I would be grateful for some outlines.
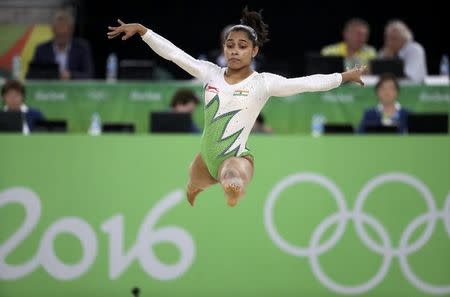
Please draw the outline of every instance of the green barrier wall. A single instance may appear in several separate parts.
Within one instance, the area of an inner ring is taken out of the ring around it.
[[[103,121],[114,122],[130,122],[135,124],[138,133],[148,133],[149,111],[154,110],[164,110],[168,108],[170,99],[176,90],[181,87],[193,88],[202,99],[202,86],[196,81],[156,83],[152,82],[129,82],[109,83],[95,82],[27,82],[27,99],[30,105],[40,108],[49,118],[67,118],[70,132],[86,133],[90,122],[90,118],[94,112],[99,112]],[[271,98],[263,110],[266,120],[273,128],[275,133],[279,134],[296,133],[304,134],[310,132],[312,114],[321,113],[326,117],[328,122],[339,123],[350,123],[357,127],[365,108],[372,107],[377,104],[373,86],[362,87],[346,85],[328,92],[306,93],[284,98]],[[450,86],[424,86],[404,85],[401,90],[399,101],[403,106],[417,112],[450,112]],[[203,128],[203,108],[199,107],[194,115],[194,119],[199,126]]]
[[[228,207],[219,186],[215,186],[200,194],[195,208],[188,206],[183,193],[189,164],[199,147],[199,137],[191,136],[0,136],[0,296],[63,296],[68,297],[91,296],[132,296],[131,289],[138,286],[142,296],[378,296],[450,296],[450,137],[329,137],[325,138],[253,136],[248,146],[255,156],[255,175],[244,199],[234,208]]]

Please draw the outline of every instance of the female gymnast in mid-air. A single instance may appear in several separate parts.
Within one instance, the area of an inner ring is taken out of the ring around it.
[[[223,52],[228,65],[222,68],[210,62],[193,58],[168,40],[142,25],[137,23],[125,23],[118,19],[119,26],[110,26],[107,34],[109,39],[122,35],[123,41],[138,33],[154,52],[162,57],[175,63],[194,77],[202,81],[204,85],[204,113],[205,119],[200,151],[194,158],[189,169],[189,179],[186,192],[189,203],[193,206],[197,195],[209,186],[220,183],[224,191],[229,206],[235,206],[244,193],[246,187],[252,178],[254,169],[254,160],[246,145],[251,130],[258,115],[267,101],[272,96],[278,97],[289,96],[303,92],[325,91],[336,88],[345,82],[355,82],[362,85],[361,75],[367,70],[365,66],[356,67],[341,73],[319,74],[294,78],[287,78],[271,73],[258,73],[252,69],[251,64],[260,49],[268,40],[268,26],[264,23],[260,12],[250,11],[244,8],[241,23],[233,26],[227,31],[223,46]]]

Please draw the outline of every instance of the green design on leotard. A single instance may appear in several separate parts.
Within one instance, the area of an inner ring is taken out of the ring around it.
[[[202,137],[201,152],[202,157],[211,175],[217,179],[218,169],[223,161],[232,156],[236,156],[239,149],[239,146],[230,152],[226,153],[229,148],[233,145],[243,130],[243,128],[223,139],[223,135],[228,124],[234,115],[236,114],[241,110],[234,110],[216,117],[216,115],[219,109],[220,101],[218,95],[215,95],[213,99],[205,106],[205,125]]]

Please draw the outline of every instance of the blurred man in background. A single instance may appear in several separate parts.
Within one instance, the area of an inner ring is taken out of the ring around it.
[[[386,126],[395,127],[398,133],[408,133],[408,116],[410,112],[401,106],[397,99],[400,91],[400,87],[397,79],[392,73],[386,73],[381,75],[375,87],[375,90],[378,100],[377,106],[365,110],[365,111],[358,129],[358,133],[365,133],[371,127]]]
[[[414,41],[413,33],[404,22],[398,20],[394,20],[387,23],[384,34],[384,44],[379,53],[380,58],[399,58],[403,60],[404,68],[404,73],[407,78],[417,83],[422,83],[427,75],[427,67],[425,50],[422,45]]]
[[[185,88],[181,88],[174,94],[171,100],[170,107],[170,111],[178,113],[188,113],[192,115],[199,104],[199,99],[197,95],[190,89]],[[191,133],[197,133],[201,132],[197,125],[192,120]]]
[[[321,54],[325,56],[340,56],[344,57],[344,63],[346,68],[352,68],[358,65],[365,65],[369,66],[369,60],[376,58],[376,49],[372,46],[367,44],[370,32],[369,29],[369,25],[365,20],[358,18],[349,19],[344,26],[343,33],[343,40],[338,43],[326,46],[321,50]]]
[[[42,64],[51,64],[56,63],[59,68],[59,78],[63,80],[76,79],[89,79],[93,78],[94,70],[92,54],[89,43],[83,39],[73,37],[75,20],[71,9],[67,8],[60,8],[55,11],[52,21],[52,28],[54,36],[52,40],[38,45],[31,63]]]
[[[44,119],[44,115],[37,109],[29,107],[25,103],[25,87],[20,81],[16,80],[8,80],[3,86],[1,90],[1,94],[3,101],[3,111],[10,112],[20,112],[24,115],[23,130],[23,134],[28,134],[33,131],[34,127],[36,121]]]

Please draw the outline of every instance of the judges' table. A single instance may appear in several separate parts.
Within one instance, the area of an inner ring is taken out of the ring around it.
[[[178,88],[184,87],[193,88],[202,99],[202,85],[195,81],[171,82],[128,82],[106,83],[102,81],[70,82],[27,82],[27,98],[29,105],[40,108],[49,118],[58,119],[67,119],[70,132],[85,133],[89,126],[93,112],[99,112],[102,120],[109,122],[129,122],[134,124],[138,133],[147,133],[149,129],[149,112],[155,110],[164,110],[168,108],[171,97]],[[327,92],[304,93],[289,97],[281,98],[271,98],[263,110],[264,115],[267,121],[274,129],[274,133],[309,133],[312,115],[318,113],[323,114],[329,123],[349,123],[357,127],[365,108],[376,106],[377,102],[373,86],[362,87],[347,85]],[[450,106],[450,86],[403,85],[401,89],[399,102],[405,107],[418,112],[449,112]],[[202,108],[198,108],[194,115],[195,122],[202,128],[203,120]]]

